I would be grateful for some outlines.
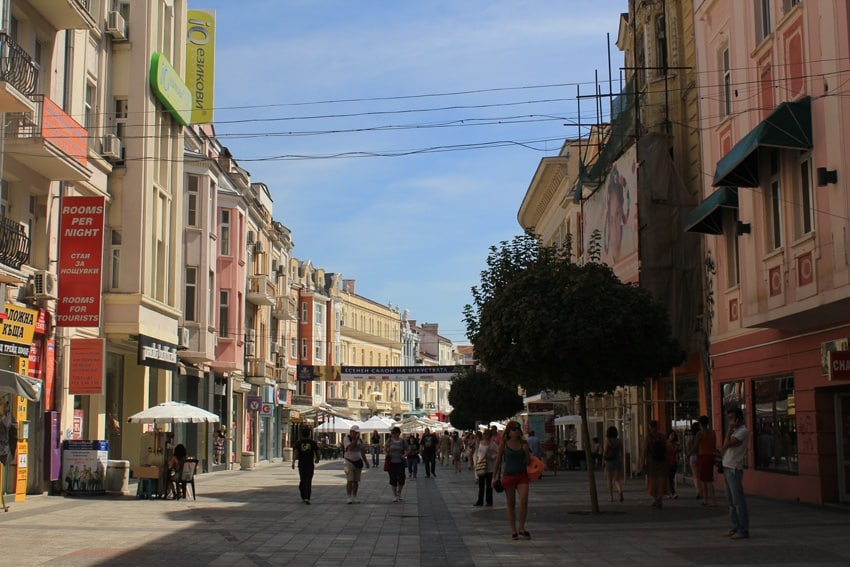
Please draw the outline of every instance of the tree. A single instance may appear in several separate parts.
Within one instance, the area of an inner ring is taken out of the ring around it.
[[[502,382],[497,381],[487,373],[470,368],[453,379],[448,396],[449,403],[454,408],[450,415],[450,421],[455,428],[462,429],[469,429],[475,426],[476,421],[487,423],[491,421],[511,417],[523,409],[523,399],[517,392],[516,386],[512,387]]]
[[[534,235],[526,234],[491,249],[480,287],[473,288],[473,305],[467,305],[464,310],[467,333],[479,361],[498,381],[536,391],[548,389],[568,392],[578,398],[582,425],[582,437],[588,463],[592,462],[585,397],[592,393],[608,393],[621,386],[642,384],[647,378],[666,374],[684,359],[684,353],[674,337],[665,308],[644,289],[620,281],[609,267],[594,262],[583,265],[571,263],[556,248],[540,246]],[[593,513],[599,513],[598,500],[592,467],[587,467]]]

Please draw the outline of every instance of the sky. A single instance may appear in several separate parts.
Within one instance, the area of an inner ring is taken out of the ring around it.
[[[594,92],[609,93],[609,56],[614,90],[618,92],[622,55],[616,47],[620,13],[627,11],[627,0],[423,0],[412,2],[302,0],[189,0],[189,9],[216,10],[215,83],[215,132],[254,181],[266,183],[274,201],[273,217],[291,230],[296,258],[356,282],[356,294],[409,312],[409,319],[438,324],[440,334],[457,344],[469,344],[463,319],[463,306],[472,302],[471,288],[480,283],[489,249],[522,233],[516,215],[541,158],[557,155],[564,140],[587,134],[586,124],[598,122]]]

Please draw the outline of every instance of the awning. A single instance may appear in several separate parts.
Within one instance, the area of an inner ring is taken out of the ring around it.
[[[811,98],[807,97],[799,101],[782,103],[763,121],[736,144],[717,164],[712,186],[759,187],[759,149],[763,147],[768,148],[797,149],[801,150],[812,148]]]
[[[688,215],[687,224],[684,232],[694,232],[717,235],[722,234],[723,230],[722,219],[722,208],[738,208],[738,189],[734,187],[721,187],[709,196]]]

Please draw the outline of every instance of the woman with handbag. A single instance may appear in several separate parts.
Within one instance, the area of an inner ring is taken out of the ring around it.
[[[497,482],[501,481],[506,497],[508,519],[512,533],[512,539],[517,540],[521,536],[530,539],[531,535],[526,529],[525,524],[528,512],[529,478],[527,472],[527,467],[531,459],[531,454],[528,444],[523,438],[521,427],[517,421],[509,421],[505,428],[495,461],[492,484],[495,488]]]
[[[478,482],[478,497],[473,506],[483,506],[486,498],[486,506],[493,506],[493,485],[492,487],[494,463],[498,449],[491,439],[491,434],[489,430],[485,430],[481,435],[473,454],[473,459],[475,463],[475,470]]]
[[[391,436],[385,448],[385,469],[389,475],[389,482],[392,488],[393,496],[393,502],[398,502],[402,500],[401,494],[405,483],[405,457],[407,456],[409,449],[406,441],[401,438],[401,432],[400,428],[396,426],[391,429]]]

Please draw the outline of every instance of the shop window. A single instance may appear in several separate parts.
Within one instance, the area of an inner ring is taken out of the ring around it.
[[[753,440],[756,469],[792,473],[798,473],[798,462],[794,380],[793,376],[782,376],[753,381],[754,419],[754,430],[751,436]]]

